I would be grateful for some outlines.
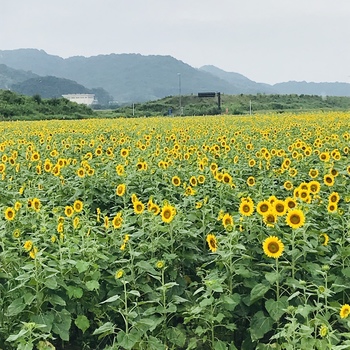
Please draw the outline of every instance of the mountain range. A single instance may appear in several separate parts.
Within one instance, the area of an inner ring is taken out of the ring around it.
[[[43,97],[58,97],[66,93],[95,93],[100,102],[104,104],[109,100],[113,100],[119,103],[142,102],[179,94],[188,95],[200,92],[213,91],[228,94],[297,94],[333,96],[350,96],[350,84],[344,83],[314,83],[289,81],[272,85],[254,82],[243,75],[233,72],[227,72],[211,65],[204,66],[198,69],[170,56],[131,54],[119,54],[99,55],[90,57],[78,56],[64,58],[49,54],[42,50],[34,49],[19,49],[15,50],[0,50],[0,89],[8,89],[28,95],[39,94]]]

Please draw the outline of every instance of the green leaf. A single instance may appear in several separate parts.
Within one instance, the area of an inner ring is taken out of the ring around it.
[[[266,274],[265,272],[265,277],[268,282],[272,285],[276,283],[277,280],[279,280],[280,274],[276,272],[267,272]]]
[[[226,344],[225,342],[218,340],[219,341],[215,341],[214,344],[214,350],[225,350],[227,349]]]
[[[118,345],[126,349],[132,349],[136,343],[139,339],[139,334],[135,332],[131,332],[127,334],[124,331],[120,330],[117,335]]]
[[[239,305],[241,298],[239,294],[237,293],[232,294],[234,295],[223,295],[221,298],[223,302],[223,306],[226,307],[224,308],[230,311],[233,311],[237,305]]]
[[[167,329],[166,334],[167,338],[170,342],[178,347],[182,348],[185,344],[186,338],[186,336],[183,331],[182,331],[178,328],[172,327]]]
[[[17,315],[23,311],[25,309],[26,305],[23,301],[23,298],[21,297],[16,299],[8,306],[6,316],[10,316],[9,317]]]
[[[256,284],[251,291],[250,295],[250,299],[251,303],[252,303],[263,297],[265,294],[270,288],[270,286],[269,285],[261,284]]]
[[[89,328],[90,324],[88,318],[84,315],[78,315],[74,323],[83,333]]]
[[[111,322],[107,322],[105,323],[94,331],[93,334],[93,335],[106,334],[104,335],[111,334],[114,332],[114,326]]]
[[[82,273],[86,271],[89,267],[90,263],[85,261],[80,260],[78,261],[77,261],[76,265],[75,265],[79,273]]]
[[[264,315],[263,311],[258,311],[253,317],[251,320],[250,325],[250,330],[251,338],[253,342],[263,338],[264,335],[271,330],[274,323],[273,319]]]
[[[111,297],[100,303],[101,304],[113,302],[120,299],[120,296],[119,295],[115,295]]]
[[[283,296],[277,301],[270,299],[265,302],[265,305],[266,309],[271,317],[274,321],[278,321],[280,318],[285,312],[285,310],[288,306],[288,298],[287,296]]]
[[[5,340],[8,342],[13,342],[27,334],[30,331],[27,329],[21,329],[18,334],[11,335]]]
[[[60,336],[61,339],[65,341],[69,341],[69,331],[71,324],[71,316],[69,312],[64,309],[56,315],[53,326],[52,331]]]
[[[57,305],[64,306],[66,305],[66,301],[65,303],[64,299],[57,295],[49,295],[48,297],[48,301],[53,305]]]
[[[57,287],[57,282],[55,277],[49,277],[51,278],[47,278],[44,283],[46,287],[52,290],[56,289]]]
[[[86,286],[89,291],[98,290],[100,286],[98,281],[94,280],[89,280],[91,281],[86,282]]]
[[[50,333],[51,331],[54,320],[54,314],[50,312],[46,313],[47,314],[34,315],[31,317],[31,321],[35,322],[37,324],[44,324],[45,326],[46,327],[42,329],[43,332]]]
[[[80,299],[83,295],[83,289],[79,287],[69,286],[67,288],[67,294],[71,300],[73,298]]]

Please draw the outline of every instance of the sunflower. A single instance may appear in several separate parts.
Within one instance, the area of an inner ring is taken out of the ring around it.
[[[312,194],[316,194],[319,193],[321,186],[319,182],[314,180],[312,181],[310,181],[308,185],[309,190]]]
[[[330,187],[334,185],[334,176],[331,175],[331,174],[328,174],[324,175],[324,184]]]
[[[303,226],[305,222],[305,217],[303,212],[299,209],[293,209],[289,211],[287,215],[286,220],[287,225],[294,229],[299,228]]]
[[[286,209],[288,210],[293,209],[295,208],[297,203],[296,204],[296,200],[290,197],[287,197],[285,200],[285,202],[288,208]]]
[[[266,256],[277,259],[281,256],[284,250],[284,245],[280,239],[275,236],[270,236],[264,240],[263,245],[263,250]]]
[[[190,180],[189,181],[189,182],[193,188],[194,187],[197,186],[197,178],[195,176],[191,176]]]
[[[329,203],[338,203],[340,199],[340,196],[338,192],[333,192],[329,195],[328,199]]]
[[[29,254],[29,256],[33,259],[35,259],[38,252],[38,248],[37,247],[33,247]]]
[[[181,181],[180,177],[176,176],[173,176],[172,179],[172,184],[177,187],[181,185]]]
[[[124,271],[121,269],[119,270],[115,273],[115,278],[118,279],[122,278],[124,274]]]
[[[162,221],[166,223],[170,223],[174,218],[176,214],[176,208],[168,204],[165,204],[162,208],[161,213]]]
[[[74,214],[74,210],[72,206],[66,206],[65,208],[65,212],[64,210],[66,216],[69,217],[70,217]]]
[[[288,209],[287,205],[286,205],[285,201],[281,200],[276,200],[273,204],[273,209],[277,216],[281,216],[285,215]]]
[[[113,218],[112,223],[114,229],[118,229],[121,228],[123,221],[122,216],[121,218],[122,213],[120,212]]]
[[[227,213],[225,214],[224,214],[221,220],[222,220],[222,223],[225,229],[228,227],[232,227],[234,223],[232,216],[228,213]]]
[[[152,211],[155,216],[159,214],[160,213],[160,209],[159,205],[156,205],[158,204],[152,202],[152,204],[150,206],[148,210],[149,210],[151,213]]]
[[[165,266],[165,265],[164,261],[160,260],[162,261],[157,261],[156,264],[156,268],[161,269]]]
[[[40,211],[41,203],[39,199],[38,198],[34,198],[33,197],[31,206],[34,210],[34,211],[38,212]]]
[[[205,176],[203,175],[199,175],[197,179],[199,184],[203,184],[205,181]]]
[[[144,205],[141,201],[137,200],[133,203],[133,205],[135,214],[141,214],[144,210],[145,206]]]
[[[344,304],[341,308],[339,313],[341,318],[343,319],[348,317],[350,313],[350,305],[348,304]]]
[[[230,174],[226,173],[224,173],[222,177],[222,182],[226,184],[231,184],[232,182],[232,176]]]
[[[256,182],[254,177],[253,176],[249,176],[251,177],[248,177],[247,181],[246,181],[248,185],[249,186],[251,187],[255,185]]]
[[[15,217],[15,209],[11,207],[8,207],[5,211],[5,219],[8,221],[12,221]]]
[[[289,170],[289,174],[291,177],[295,177],[296,176],[298,172],[297,169],[293,168],[290,168]]]
[[[27,240],[24,244],[23,246],[26,251],[28,252],[32,249],[33,245],[33,242],[31,240]]]
[[[329,203],[327,207],[327,211],[330,213],[333,213],[337,211],[338,210],[338,206],[337,203]]]
[[[216,252],[218,247],[217,240],[216,236],[213,234],[208,234],[206,238],[206,240],[208,244],[209,248],[213,253]]]
[[[257,212],[261,215],[265,215],[268,211],[269,212],[272,207],[270,202],[266,200],[265,200],[258,203],[256,208]]]
[[[57,226],[57,232],[59,233],[63,233],[64,227],[64,226],[63,222],[59,222]]]
[[[324,324],[322,324],[319,329],[319,333],[320,337],[324,338],[328,333],[328,327]]]
[[[80,221],[79,217],[78,216],[74,218],[73,223],[73,228],[76,229],[79,227]]]
[[[83,207],[83,202],[80,200],[75,200],[74,204],[73,202],[73,207],[74,211],[78,213],[82,211]]]
[[[254,211],[254,206],[252,202],[250,201],[242,201],[239,207],[239,213],[244,216],[251,216]]]
[[[315,178],[317,177],[319,173],[318,169],[310,169],[309,172],[309,176],[314,179]]]
[[[330,159],[330,154],[327,152],[323,152],[319,154],[319,159],[324,162],[328,162]]]
[[[269,227],[274,227],[274,225],[277,221],[277,216],[275,212],[272,209],[263,215],[263,220],[265,224]]]
[[[195,195],[196,191],[190,186],[188,186],[187,188],[186,186],[185,195],[186,196],[191,196]]]
[[[109,220],[108,216],[104,216],[104,221],[103,225],[105,228],[106,229],[110,228],[109,227]]]
[[[120,197],[124,195],[126,191],[126,185],[124,184],[120,184],[117,186],[116,193],[119,197]]]
[[[329,236],[325,233],[321,233],[320,236],[320,241],[323,246],[327,246],[329,241]]]
[[[291,190],[293,189],[293,185],[291,181],[288,180],[284,182],[284,185],[283,185],[286,190]]]
[[[127,148],[123,148],[122,150],[121,148],[120,155],[124,158],[126,158],[129,154],[129,150]]]
[[[77,173],[78,177],[82,178],[85,177],[85,169],[83,168],[79,168],[77,171]]]

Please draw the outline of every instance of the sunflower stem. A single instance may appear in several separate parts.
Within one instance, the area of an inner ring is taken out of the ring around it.
[[[279,265],[278,258],[276,258],[276,272],[277,276],[276,283],[276,301],[279,301],[280,292],[279,289],[280,285],[279,287]]]

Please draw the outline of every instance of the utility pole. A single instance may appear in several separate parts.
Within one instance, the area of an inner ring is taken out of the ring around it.
[[[181,93],[181,73],[177,73],[178,77],[179,89],[179,114],[182,115],[182,108]]]

